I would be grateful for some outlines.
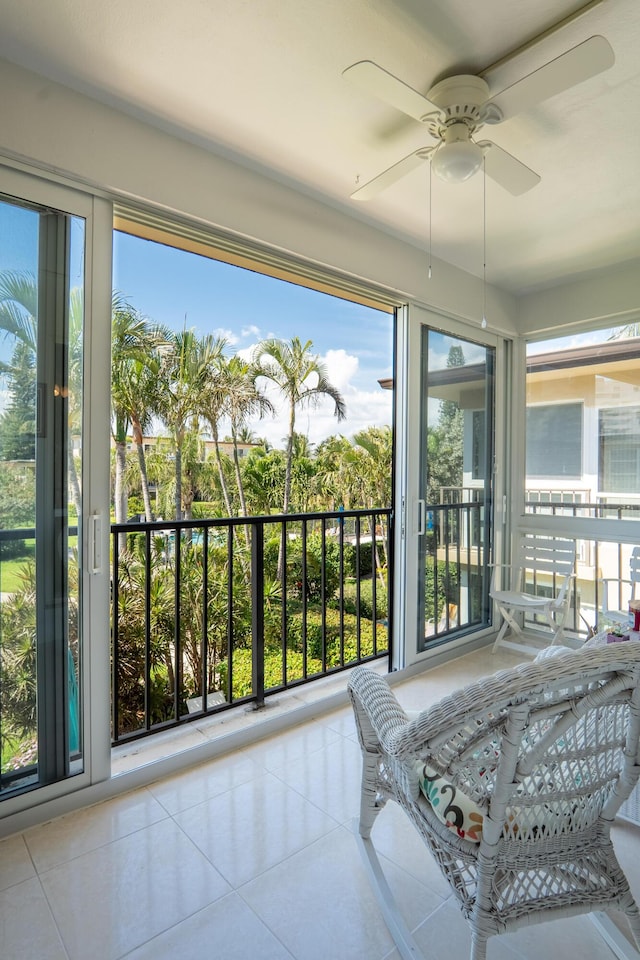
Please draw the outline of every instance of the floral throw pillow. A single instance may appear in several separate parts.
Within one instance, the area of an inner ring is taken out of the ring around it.
[[[483,813],[474,801],[433,769],[421,761],[417,761],[415,771],[418,777],[420,790],[429,802],[438,819],[462,838],[479,843],[482,837]]]

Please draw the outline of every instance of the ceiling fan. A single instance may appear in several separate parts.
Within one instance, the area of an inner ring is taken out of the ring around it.
[[[354,64],[343,71],[343,76],[363,90],[424,124],[432,137],[440,143],[415,150],[351,194],[352,199],[369,200],[429,159],[434,174],[446,181],[461,182],[470,178],[484,165],[486,174],[513,195],[520,195],[538,184],[540,176],[501,147],[489,140],[476,140],[475,136],[484,124],[497,124],[611,67],[615,60],[612,48],[603,36],[593,36],[494,95],[482,76],[462,75],[445,78],[430,89],[425,97],[374,62],[366,60]]]

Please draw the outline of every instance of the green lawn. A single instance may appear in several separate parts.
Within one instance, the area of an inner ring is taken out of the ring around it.
[[[25,541],[25,551],[23,555],[19,557],[5,560],[0,560],[0,593],[12,593],[21,587],[20,572],[31,558],[32,560],[35,553],[35,541]],[[77,543],[77,536],[69,537],[68,545],[70,549],[76,547]]]
[[[25,553],[19,557],[5,560],[3,558],[0,564],[0,593],[10,593],[16,591],[21,586],[21,582],[19,574],[29,560],[33,558],[35,550],[35,541],[25,541]]]

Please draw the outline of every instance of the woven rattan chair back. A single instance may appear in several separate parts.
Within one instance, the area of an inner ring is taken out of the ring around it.
[[[564,653],[487,677],[440,701],[411,720],[402,709],[385,679],[367,668],[356,668],[348,682],[364,761],[358,838],[370,867],[387,921],[403,959],[421,956],[406,929],[381,876],[370,837],[374,821],[388,800],[399,803],[432,853],[450,885],[471,928],[473,960],[485,958],[487,939],[535,922],[615,907],[627,915],[636,943],[640,943],[640,914],[613,849],[609,830],[618,808],[637,784],[640,729],[640,644],[628,643]],[[464,833],[456,796],[475,812],[476,830]],[[419,788],[425,770],[430,793]]]

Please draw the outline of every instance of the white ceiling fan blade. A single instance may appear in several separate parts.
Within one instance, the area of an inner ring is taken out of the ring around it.
[[[488,176],[513,195],[517,196],[535,187],[540,181],[540,176],[495,143],[487,141],[477,144],[486,150],[484,159],[485,171]]]
[[[368,182],[351,194],[351,199],[362,201],[369,200],[393,184],[424,163],[435,148],[422,148],[407,156]]]
[[[508,119],[555,95],[596,75],[612,66],[615,61],[615,55],[608,41],[603,36],[593,36],[513,84],[493,97],[484,105],[483,110],[492,105],[496,106],[502,115],[501,119]],[[492,122],[490,117],[486,122]]]
[[[383,101],[419,121],[426,115],[439,109],[430,101],[399,79],[370,60],[363,60],[343,70],[343,76],[365,92]]]

